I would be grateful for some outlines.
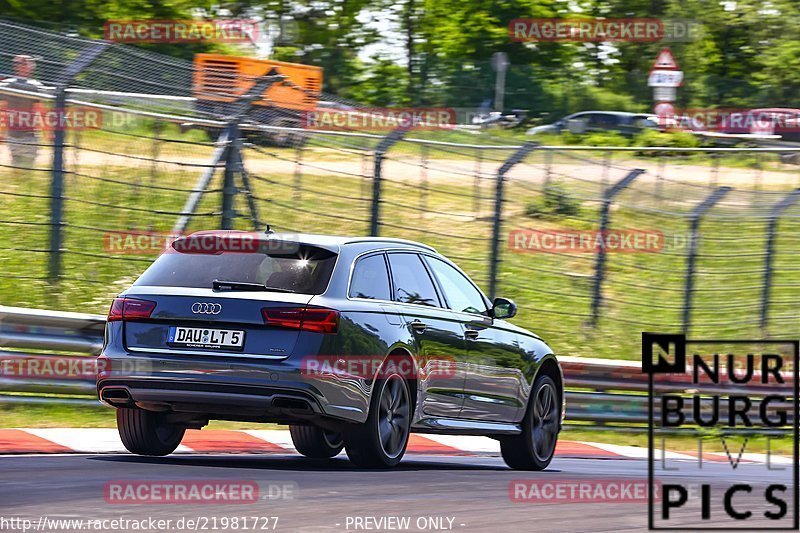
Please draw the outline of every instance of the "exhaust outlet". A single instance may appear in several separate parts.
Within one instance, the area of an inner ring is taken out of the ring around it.
[[[313,410],[310,404],[306,401],[301,399],[282,397],[273,398],[272,405],[275,408],[291,410],[296,412],[313,413]]]
[[[133,400],[129,392],[126,388],[116,387],[107,387],[101,390],[100,396],[102,400],[112,405],[127,405],[132,404]]]

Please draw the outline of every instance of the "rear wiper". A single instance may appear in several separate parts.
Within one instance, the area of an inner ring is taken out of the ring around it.
[[[268,286],[264,286],[264,289],[267,291],[281,292],[290,293],[295,293],[296,291],[292,289]]]
[[[276,287],[272,287],[257,283],[234,281],[215,280],[212,283],[213,290],[218,291],[232,290],[233,291],[270,291],[279,292],[294,293],[295,290]]]

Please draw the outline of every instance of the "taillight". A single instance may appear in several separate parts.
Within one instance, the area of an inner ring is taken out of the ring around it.
[[[122,320],[123,316],[123,310],[124,298],[115,298],[113,301],[107,317],[107,322],[116,321]]]
[[[299,308],[289,307],[281,308],[263,308],[262,313],[265,324],[276,326],[328,334],[333,334],[337,332],[339,320],[339,312],[335,310],[318,307]]]
[[[149,318],[156,306],[156,302],[124,297],[122,298],[114,298],[107,318],[107,322],[123,320],[133,320]]]

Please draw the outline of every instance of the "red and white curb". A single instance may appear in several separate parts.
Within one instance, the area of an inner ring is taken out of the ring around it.
[[[0,429],[0,454],[94,453],[127,453],[115,428],[43,428],[39,429]],[[188,430],[176,453],[290,454],[296,452],[288,430]],[[479,455],[500,456],[499,442],[489,437],[411,434],[407,453],[413,454],[474,456]],[[647,459],[647,449],[642,447],[560,440],[557,445],[556,456],[563,457],[600,459]],[[703,452],[703,459],[707,461],[737,461],[738,453],[732,453],[730,460],[725,453]],[[666,459],[672,459],[696,461],[698,456],[690,453],[666,452]],[[767,462],[766,454],[744,453],[741,458],[742,462]],[[791,464],[790,458],[772,455],[769,459],[772,464]]]

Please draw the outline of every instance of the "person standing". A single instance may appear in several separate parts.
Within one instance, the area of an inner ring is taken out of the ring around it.
[[[0,100],[4,100],[6,104],[5,112],[6,114],[7,140],[12,159],[12,166],[22,169],[34,169],[39,143],[36,127],[36,115],[41,107],[37,98],[33,96],[8,92],[0,94]],[[43,84],[32,78],[36,65],[35,59],[28,55],[16,55],[13,60],[13,65],[15,76],[0,82],[0,89],[6,88],[33,93],[42,93],[45,89]]]

